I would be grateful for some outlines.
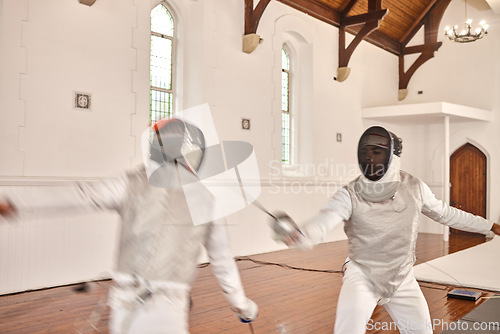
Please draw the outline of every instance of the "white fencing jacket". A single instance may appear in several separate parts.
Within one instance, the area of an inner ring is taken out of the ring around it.
[[[304,226],[303,231],[310,241],[315,244],[322,242],[328,233],[345,220],[344,229],[348,238],[349,256],[350,260],[356,263],[372,281],[381,298],[390,298],[399,287],[404,279],[410,272],[415,262],[415,251],[420,213],[440,223],[460,230],[488,234],[493,224],[481,217],[456,209],[437,199],[427,185],[417,178],[401,170],[400,175],[400,181],[395,197],[379,202],[370,202],[363,199],[355,190],[356,179],[337,192],[322,209],[319,214]]]
[[[46,211],[73,214],[80,211],[115,210],[121,217],[122,223],[118,257],[116,265],[117,274],[136,277],[153,282],[173,282],[188,286],[194,281],[202,246],[206,249],[212,266],[212,270],[224,291],[232,297],[232,304],[236,307],[243,307],[238,303],[245,303],[246,299],[236,264],[230,252],[228,239],[224,225],[212,222],[197,226],[193,226],[185,198],[182,189],[172,189],[156,188],[150,185],[142,165],[122,177],[100,181],[80,182],[69,185],[57,186],[40,186],[28,191],[19,187],[18,191],[9,192],[9,199],[19,211]],[[208,191],[200,185],[198,203],[199,210],[209,210],[212,204],[204,192]]]

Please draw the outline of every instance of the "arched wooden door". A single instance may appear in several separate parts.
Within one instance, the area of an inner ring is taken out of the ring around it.
[[[485,154],[472,144],[467,143],[458,149],[451,155],[450,162],[450,181],[451,185],[450,192],[450,205],[466,211],[486,218],[486,195],[487,175],[486,171],[487,161]],[[471,233],[450,229],[451,235],[457,234],[478,235],[480,234]]]

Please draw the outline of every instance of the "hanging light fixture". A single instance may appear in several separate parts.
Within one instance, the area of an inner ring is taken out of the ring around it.
[[[475,41],[484,37],[487,33],[488,26],[483,19],[480,23],[480,26],[473,31],[471,26],[472,22],[471,18],[467,18],[467,0],[465,0],[465,18],[466,20],[461,31],[460,32],[458,24],[453,27],[445,26],[445,34],[451,41],[459,43],[466,43]]]

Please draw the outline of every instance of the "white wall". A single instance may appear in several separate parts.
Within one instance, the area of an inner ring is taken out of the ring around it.
[[[2,184],[33,186],[38,184],[51,185],[56,183],[108,175],[129,167],[136,154],[135,149],[136,133],[132,121],[141,124],[141,131],[147,123],[147,114],[135,118],[137,95],[132,84],[132,77],[139,58],[133,43],[132,31],[137,24],[137,11],[131,2],[118,1],[112,2],[100,1],[93,7],[82,6],[76,1],[17,1],[2,1],[0,74],[0,147]],[[106,276],[112,265],[117,234],[116,216],[109,214],[67,215],[50,217],[35,215],[1,226],[0,292],[9,292]],[[73,109],[73,90],[92,93],[92,112],[84,112]]]
[[[361,107],[397,104],[397,57],[363,41],[350,60],[351,75],[344,83],[334,82],[338,60],[338,30],[275,1],[271,2],[263,15],[258,29],[263,41],[252,54],[241,52],[244,16],[244,0],[173,0],[169,3],[178,24],[179,38],[176,105],[178,110],[209,102],[220,139],[248,141],[254,145],[260,169],[263,191],[259,201],[270,210],[285,210],[300,223],[314,215],[332,193],[356,174],[356,147],[360,132],[374,122],[361,120]],[[149,104],[149,12],[157,2],[136,0],[99,0],[90,8],[75,1],[37,0],[2,0],[1,4],[0,41],[0,184],[32,186],[107,176],[128,168],[140,161],[138,136],[147,125]],[[2,224],[0,228],[0,293],[73,282],[98,277],[111,268],[118,227],[115,216],[97,214],[83,217],[30,217],[13,226]],[[452,145],[457,148],[462,140],[471,138],[488,150],[491,172],[499,167],[498,139],[500,98],[495,93],[500,88],[498,27],[492,24],[490,37],[463,49],[446,41],[435,57],[419,69],[410,82],[410,95],[403,103],[438,101],[460,103],[493,110],[495,115],[491,124],[452,124]],[[302,176],[287,176],[273,168],[280,157],[280,46],[285,40],[293,43],[304,66],[301,73],[311,82],[310,90],[303,89],[299,121],[299,163],[309,171]],[[405,139],[403,167],[431,184],[434,190],[440,190],[440,147],[442,140],[439,125],[385,124]],[[251,205],[227,218],[234,255],[254,254],[284,248],[271,239],[266,216]],[[93,110],[89,113],[75,110],[71,106],[73,90],[93,93]],[[490,173],[490,199],[499,197],[499,178]],[[460,18],[461,4],[452,2],[445,19]],[[86,269],[81,273],[62,265],[64,259],[72,259]],[[50,227],[35,230],[45,242],[35,244],[31,238],[34,225]],[[489,216],[500,215],[500,206],[490,200]],[[240,130],[241,118],[251,118],[251,131]],[[327,240],[346,238],[340,226]],[[462,84],[469,80],[472,93],[466,94]],[[457,73],[452,70],[463,62],[468,65]],[[335,141],[335,133],[343,133],[342,144]],[[472,57],[481,57],[482,61],[467,62]],[[60,235],[69,225],[72,233]],[[417,95],[416,90],[424,90],[424,95]],[[36,278],[41,270],[45,278]],[[426,230],[437,231],[431,224]]]

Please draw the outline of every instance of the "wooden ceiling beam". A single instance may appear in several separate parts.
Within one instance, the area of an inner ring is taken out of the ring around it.
[[[427,14],[423,20],[424,32],[424,45],[406,47],[405,43],[402,53],[399,57],[399,87],[398,98],[400,101],[407,97],[408,92],[407,87],[412,76],[418,68],[430,59],[434,57],[434,53],[439,49],[442,43],[437,41],[439,25],[446,9],[451,1],[452,0],[438,0]],[[417,53],[421,51],[421,54],[409,68],[406,72],[404,70],[405,66],[404,61],[404,55],[412,53]],[[412,36],[408,36],[406,43],[411,40]],[[418,31],[417,29],[414,34]]]
[[[413,23],[412,25],[401,38],[399,41],[402,45],[406,45],[415,35],[419,30],[424,23],[425,18],[432,8],[439,0],[432,0],[427,6],[425,9]]]
[[[336,80],[341,82],[347,79],[351,69],[348,66],[349,61],[355,49],[360,43],[364,39],[379,27],[379,21],[386,15],[388,10],[381,8],[382,0],[368,0],[368,12],[354,16],[345,16],[342,12],[340,15],[339,38],[339,66],[337,70],[337,75]],[[362,26],[356,34],[354,38],[346,49],[346,27],[354,25],[359,25],[362,24]],[[353,5],[349,4],[347,7]]]
[[[342,25],[339,30],[339,67],[347,67],[349,61],[355,49],[364,38],[367,35],[378,27],[378,22],[372,22],[366,22],[347,48],[345,46],[345,29]]]
[[[254,51],[258,45],[260,41],[260,36],[256,34],[257,29],[261,18],[264,11],[271,0],[260,0],[254,10],[253,0],[245,0],[245,23],[243,40],[242,45],[243,52],[250,53]]]
[[[364,40],[380,48],[397,56],[399,56],[401,52],[401,44],[398,42],[377,30],[375,30],[369,35]],[[354,27],[349,27],[346,31],[350,33]]]
[[[265,9],[270,2],[270,0],[260,0],[254,10],[253,0],[245,0],[245,34],[256,33],[256,31],[262,15]]]
[[[433,49],[437,50],[442,44],[442,42],[438,42],[436,43],[432,43],[428,45],[420,45],[407,47],[403,48],[402,53],[404,55],[412,54],[417,53],[422,53],[426,51],[430,48]]]
[[[347,66],[352,55],[357,46],[364,40],[381,48],[399,57],[399,96],[400,100],[406,97],[409,80],[418,68],[428,60],[432,58],[442,43],[437,41],[439,25],[446,9],[452,0],[431,0],[404,34],[398,39],[391,38],[386,34],[378,31],[379,23],[387,13],[388,9],[382,9],[382,0],[368,0],[368,9],[366,13],[350,16],[346,15],[355,7],[358,0],[345,0],[337,10],[323,0],[276,0],[324,22],[339,28],[339,66],[337,70],[337,80],[342,81],[346,79],[350,70]],[[243,38],[243,51],[250,53],[256,48],[260,40],[260,36],[256,32],[263,13],[271,0],[260,0],[254,8],[254,0],[245,0],[245,34]],[[406,47],[422,27],[424,27],[424,45]],[[419,53],[421,54],[405,73],[404,59],[405,55]],[[346,48],[346,32],[356,36]]]
[[[358,0],[346,0],[341,6],[339,9],[339,13],[341,13],[345,15],[349,14],[348,13],[352,8]]]
[[[332,9],[319,2],[312,0],[277,0],[280,2],[298,10],[311,16],[324,22],[332,25],[336,27],[340,26],[340,17],[339,13]]]
[[[347,16],[345,17],[341,16],[341,25],[345,27],[353,25],[363,24],[367,22],[376,20],[377,21],[381,19],[386,15],[388,10],[386,9],[384,10],[377,10],[363,14],[361,14],[353,16]]]
[[[307,14],[313,17],[336,27],[340,27],[340,13],[344,13],[344,15],[348,13],[358,0],[346,0],[340,8],[338,12],[315,0],[277,0],[280,2]],[[365,37],[366,41],[395,55],[399,55],[401,51],[401,46],[399,42],[378,31],[373,31],[371,34]],[[348,26],[345,31],[353,35],[357,35],[357,34],[361,28],[360,26]]]

